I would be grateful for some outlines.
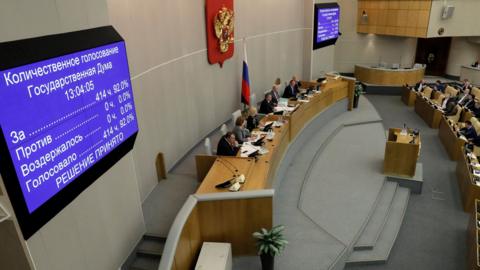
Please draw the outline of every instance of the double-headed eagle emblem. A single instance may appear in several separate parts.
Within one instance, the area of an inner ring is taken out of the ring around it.
[[[234,12],[226,7],[222,7],[218,12],[215,17],[214,22],[214,27],[216,36],[219,42],[220,50],[222,53],[226,53],[229,48],[229,44],[234,42]]]

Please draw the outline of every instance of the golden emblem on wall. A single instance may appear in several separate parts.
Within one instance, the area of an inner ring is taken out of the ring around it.
[[[234,12],[226,7],[222,7],[215,16],[214,23],[215,33],[219,43],[221,53],[226,53],[229,48],[229,44],[234,42]]]

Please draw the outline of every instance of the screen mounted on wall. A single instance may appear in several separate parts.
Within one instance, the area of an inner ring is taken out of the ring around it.
[[[103,27],[82,31],[4,43],[0,44],[0,167],[4,182],[25,239],[29,237],[62,209],[127,153],[132,149],[138,129],[125,45],[119,34],[111,27]]]
[[[321,4],[315,4],[314,9],[313,44],[313,49],[316,49],[335,44],[340,34],[339,31],[340,9],[339,5],[336,3],[325,3]]]

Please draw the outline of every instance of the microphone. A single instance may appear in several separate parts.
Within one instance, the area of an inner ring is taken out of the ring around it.
[[[234,177],[240,176],[238,174],[239,171],[238,168],[229,161],[225,159],[218,157],[218,161],[225,167],[233,174],[233,178]],[[228,164],[230,166],[227,166],[227,162]]]

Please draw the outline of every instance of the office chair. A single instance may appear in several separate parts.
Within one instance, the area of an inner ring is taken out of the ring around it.
[[[211,156],[213,155],[211,143],[210,138],[206,137],[204,143],[205,151],[207,155]]]
[[[228,132],[228,128],[226,124],[222,124],[221,128],[220,129],[222,136],[223,136]]]
[[[232,115],[232,126],[235,126],[236,119],[241,116],[241,110],[237,110],[233,112]]]

